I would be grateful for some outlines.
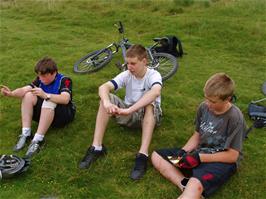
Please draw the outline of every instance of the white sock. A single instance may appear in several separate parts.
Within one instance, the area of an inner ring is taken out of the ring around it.
[[[93,145],[95,148],[95,150],[100,151],[102,150],[102,146],[97,146]]]
[[[145,153],[141,152],[138,152],[146,156],[147,157],[149,157],[149,155]]]
[[[22,134],[25,136],[27,136],[27,137],[31,135],[31,128],[24,128],[23,126],[22,130]]]
[[[43,141],[44,137],[44,135],[37,133],[36,133],[33,139],[33,141],[35,141],[39,142]]]

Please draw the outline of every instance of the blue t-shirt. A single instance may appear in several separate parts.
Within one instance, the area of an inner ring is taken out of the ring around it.
[[[48,85],[43,84],[39,78],[38,76],[31,84],[30,83],[31,87],[37,87],[42,88],[43,91],[47,93],[54,94],[59,94],[63,92],[68,92],[70,95],[72,101],[72,80],[68,77],[64,76],[63,74],[57,73],[53,82],[52,82]]]

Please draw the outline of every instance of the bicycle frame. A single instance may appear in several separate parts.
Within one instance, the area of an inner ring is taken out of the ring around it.
[[[124,64],[122,64],[122,68],[125,69],[126,69],[126,52],[129,46],[130,47],[132,45],[124,35],[124,29],[123,25],[121,21],[119,21],[117,26],[117,24],[114,25],[118,28],[118,29],[119,34],[122,34],[122,37],[121,42],[120,40],[118,44],[116,43],[112,43],[116,46],[116,50],[113,54],[118,52],[118,51],[120,47],[122,51],[122,55],[124,60]],[[156,62],[156,61],[153,56],[155,46],[156,46],[160,43],[156,42],[150,47],[146,47],[146,50],[151,61],[151,66],[148,67],[154,69],[155,69],[159,66],[159,62]],[[111,51],[112,44],[106,48],[110,48]]]
[[[107,49],[110,49],[112,53],[112,54],[116,54],[119,50],[120,47],[122,51],[122,56],[124,60],[124,63],[126,63],[125,57],[126,59],[126,53],[127,47],[131,46],[131,45],[128,41],[128,39],[124,37],[124,29],[122,24],[123,23],[119,21],[119,25],[115,24],[114,24],[117,28],[118,26],[118,31],[121,35],[122,33],[122,39],[117,43],[112,43],[105,48],[99,51],[90,59],[92,60]],[[126,64],[122,64],[122,67],[126,66],[124,65]],[[115,49],[112,48],[114,47]]]
[[[126,57],[126,52],[128,48],[132,45],[127,38],[125,38],[123,25],[121,21],[114,25],[117,27],[119,34],[121,38],[118,42],[114,42],[110,44],[103,49],[94,51],[79,59],[74,65],[74,71],[78,73],[88,73],[95,72],[99,70],[108,64],[112,59],[114,54],[116,54],[119,50],[121,48],[123,60],[124,63],[122,64],[118,61],[115,65],[121,70],[127,70]],[[156,46],[161,44],[162,38],[154,38],[154,44],[151,46],[145,48],[147,52],[148,60],[148,68],[154,69],[160,72],[164,81],[169,78],[177,71],[178,65],[176,58],[170,54],[160,52],[160,53],[156,52]]]

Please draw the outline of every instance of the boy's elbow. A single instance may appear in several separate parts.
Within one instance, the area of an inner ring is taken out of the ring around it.
[[[159,97],[161,94],[161,89],[155,89],[154,92],[153,92],[155,97]]]
[[[66,105],[70,102],[70,98],[68,97],[64,99],[61,104]]]
[[[108,90],[108,87],[106,83],[102,84],[100,87],[99,85],[98,92],[99,96],[100,94],[100,93],[104,92],[107,88]]]
[[[160,90],[156,92],[156,97],[159,97],[161,95],[161,91]]]
[[[230,156],[229,161],[230,163],[234,163],[237,162],[239,155],[239,151],[237,151],[233,149],[231,149],[230,152]]]

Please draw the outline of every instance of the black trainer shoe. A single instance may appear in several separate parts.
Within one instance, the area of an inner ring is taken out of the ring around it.
[[[18,136],[20,137],[19,138],[16,145],[14,146],[13,151],[18,151],[22,149],[25,145],[26,142],[30,140],[31,136],[26,136],[22,134]]]
[[[25,156],[27,158],[31,158],[31,157],[39,152],[41,147],[44,143],[44,140],[40,142],[36,141],[32,141],[28,148],[28,149]]]
[[[81,169],[85,169],[89,167],[92,163],[98,159],[98,158],[107,154],[107,149],[102,144],[102,149],[101,151],[95,150],[95,147],[94,146],[90,146],[87,151],[85,155],[81,161],[79,165],[80,170]]]
[[[134,180],[138,180],[142,178],[146,172],[147,168],[148,157],[145,155],[141,153],[136,154],[135,165],[132,171],[131,172],[130,178]]]

